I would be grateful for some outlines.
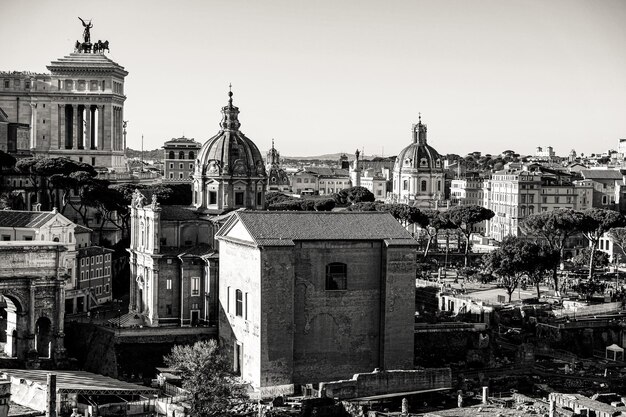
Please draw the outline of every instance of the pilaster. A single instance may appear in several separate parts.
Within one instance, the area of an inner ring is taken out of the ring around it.
[[[78,130],[80,127],[79,122],[78,105],[74,104],[73,106],[72,104],[73,112],[73,118],[72,125],[73,123],[72,142],[72,147],[71,148],[75,150],[78,149]]]

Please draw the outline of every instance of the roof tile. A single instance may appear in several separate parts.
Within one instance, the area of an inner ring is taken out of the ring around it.
[[[300,212],[278,211],[240,211],[235,213],[257,244],[264,246],[278,246],[293,245],[293,241],[312,240],[375,240],[398,241],[395,243],[415,244],[414,238],[389,214],[381,212]],[[220,231],[219,235],[225,232]]]

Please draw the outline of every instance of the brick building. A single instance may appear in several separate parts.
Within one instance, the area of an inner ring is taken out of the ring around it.
[[[390,214],[375,212],[269,212],[237,211],[216,235],[220,249],[219,294],[220,309],[219,332],[223,344],[232,356],[234,367],[244,379],[263,392],[269,388],[290,391],[294,385],[347,378],[358,372],[368,372],[375,368],[390,369],[413,369],[414,290],[416,242]]]
[[[291,188],[293,193],[307,195],[331,195],[351,186],[350,174],[348,170],[328,167],[309,167],[299,170],[291,176]]]
[[[174,138],[165,142],[163,147],[164,151],[164,157],[163,182],[168,183],[189,183],[192,181],[191,176],[193,172],[195,160],[202,145],[193,139],[183,137],[179,138]]]
[[[66,311],[71,312],[78,312],[87,311],[96,305],[112,300],[112,269],[111,267],[113,250],[97,246],[89,246],[78,249],[77,258],[77,275],[76,290],[82,292],[83,296],[77,296],[70,300],[66,299]]]

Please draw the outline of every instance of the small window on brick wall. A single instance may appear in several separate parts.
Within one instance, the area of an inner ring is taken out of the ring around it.
[[[241,290],[237,289],[235,293],[236,311],[236,316],[242,317],[243,315],[243,295]]]
[[[347,265],[343,263],[331,263],[326,266],[326,281],[325,290],[347,290]]]

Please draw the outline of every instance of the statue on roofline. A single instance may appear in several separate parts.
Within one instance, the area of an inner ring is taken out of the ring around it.
[[[90,19],[88,23],[85,23],[85,22],[82,18],[78,17],[81,21],[84,27],[84,31],[83,35],[84,39],[84,43],[90,43],[90,30],[93,26],[93,24],[92,24]]]

